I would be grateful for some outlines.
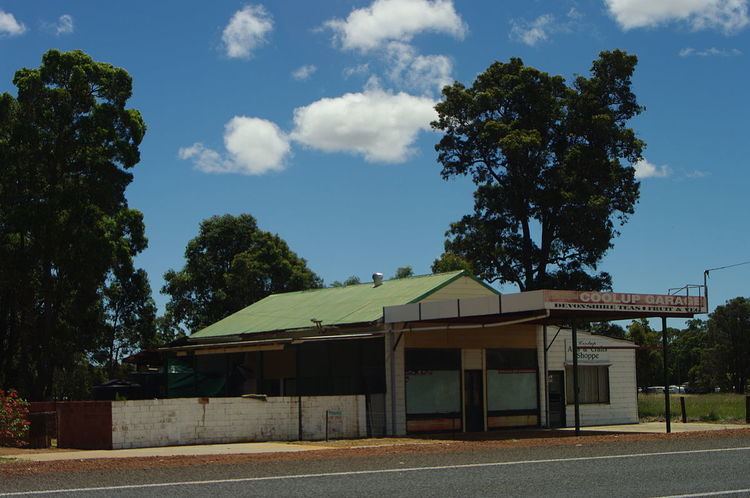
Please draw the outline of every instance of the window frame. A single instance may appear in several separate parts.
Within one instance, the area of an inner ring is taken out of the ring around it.
[[[578,365],[579,373],[579,405],[611,405],[611,386],[609,369],[610,365]],[[570,406],[575,404],[575,398],[573,388],[573,365],[565,365],[565,377],[566,405]],[[583,384],[582,377],[589,374],[585,372],[596,372],[597,395],[595,400],[590,400],[586,395]],[[605,376],[604,382],[600,377],[600,372],[604,372]],[[602,400],[602,394],[606,395],[606,400]],[[601,387],[606,387],[603,393]]]

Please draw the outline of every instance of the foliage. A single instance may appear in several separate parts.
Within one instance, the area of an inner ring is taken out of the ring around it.
[[[707,322],[700,319],[688,320],[685,330],[672,331],[668,358],[670,365],[670,383],[680,385],[687,381],[692,386],[711,388],[716,385],[702,363],[702,355],[708,344]]]
[[[414,274],[413,270],[411,266],[406,266],[402,267],[398,267],[393,278],[395,279],[399,279],[406,278],[414,276]]]
[[[16,391],[12,389],[7,392],[0,389],[0,447],[5,446],[11,446],[15,447],[24,445],[29,428],[28,413],[28,404],[25,400],[21,399]]]
[[[87,400],[92,398],[92,388],[112,378],[125,377],[128,366],[124,365],[115,365],[113,373],[91,361],[89,356],[80,353],[74,355],[71,362],[60,370],[53,384],[49,397],[58,400]]]
[[[361,283],[361,282],[359,277],[353,275],[349,277],[342,282],[338,281],[335,281],[331,283],[330,287],[345,287],[351,285],[356,285]]]
[[[661,341],[660,335],[652,329],[646,319],[634,320],[628,327],[626,338],[642,348],[636,349],[636,375],[638,387],[646,387],[654,385],[663,385],[663,379],[662,372],[663,362],[661,352],[659,348]]]
[[[110,378],[114,377],[115,370],[122,358],[138,351],[158,345],[159,341],[156,335],[156,306],[151,296],[151,288],[145,271],[141,269],[135,270],[130,265],[112,273],[103,292],[104,300],[104,311],[106,318],[106,334],[102,342],[102,347],[95,356],[99,363],[105,366]]]
[[[432,273],[443,273],[455,271],[464,270],[474,275],[474,271],[471,263],[455,253],[446,251],[440,257],[434,260],[431,269]]]
[[[704,394],[670,395],[670,412],[672,420],[681,420],[680,396],[686,398],[686,412],[688,421],[736,423],[744,423],[745,415],[745,397],[736,394],[712,393]],[[639,417],[643,420],[665,420],[664,403],[664,394],[648,394],[638,393],[638,401]]]
[[[133,86],[126,70],[94,61],[82,51],[62,52],[53,49],[44,54],[40,68],[17,70],[13,82],[18,89],[17,98],[7,93],[0,95],[0,262],[0,372],[0,385],[14,385],[32,400],[50,398],[55,383],[74,365],[78,354],[96,349],[106,328],[103,292],[109,275],[147,246],[141,214],[129,208],[124,193],[133,176],[129,171],[139,162],[139,146],[147,129],[138,111],[126,107]]]
[[[702,360],[713,374],[714,379],[723,389],[732,390],[739,394],[746,392],[750,371],[750,299],[742,297],[737,297],[716,308],[708,320],[708,335],[707,339],[708,347],[704,352]]]
[[[691,387],[710,390],[719,386],[723,391],[745,392],[750,372],[750,364],[747,360],[750,356],[750,300],[738,296],[715,309],[707,321],[699,319],[688,320],[683,330],[668,327],[668,365],[669,383],[675,385],[688,383]],[[664,384],[662,365],[661,334],[652,330],[646,320],[635,321],[628,327],[627,338],[644,347],[636,352],[638,386],[643,387]]]
[[[198,235],[188,242],[185,252],[186,265],[179,271],[169,270],[164,274],[165,284],[161,291],[171,297],[166,306],[169,321],[181,330],[196,331],[225,317],[271,294],[322,287],[322,280],[307,267],[306,261],[291,250],[285,241],[277,235],[259,229],[255,218],[248,214],[215,216],[201,222]]]
[[[591,334],[601,335],[618,339],[626,339],[626,332],[624,328],[619,325],[608,322],[596,322],[591,324],[590,328]]]
[[[476,185],[473,213],[452,224],[447,234],[446,251],[457,254],[471,262],[478,275],[488,282],[514,283],[523,291],[544,288],[608,289],[612,280],[607,273],[591,274],[618,234],[615,223],[625,224],[639,197],[639,185],[630,166],[640,159],[644,144],[626,124],[643,110],[630,89],[637,58],[617,50],[602,53],[593,63],[590,77],[578,76],[570,87],[563,79],[524,65],[520,59],[514,57],[507,63],[495,62],[468,87],[458,82],[443,89],[443,100],[437,104],[438,119],[431,124],[444,135],[436,146],[444,180],[456,176],[470,176]]]

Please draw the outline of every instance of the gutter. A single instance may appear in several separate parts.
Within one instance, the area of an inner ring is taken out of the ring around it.
[[[419,328],[415,328],[411,325],[407,326],[410,332],[430,331],[441,330],[448,330],[495,327],[499,327],[516,324],[545,319],[550,317],[550,310],[545,310],[544,314],[540,315],[536,315],[515,320],[484,324],[471,324],[461,325],[451,324],[439,326]]]

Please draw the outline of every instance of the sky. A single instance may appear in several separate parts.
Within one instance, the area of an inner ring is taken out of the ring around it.
[[[747,90],[750,29],[749,0],[503,0],[405,0],[244,2],[217,0],[211,2],[134,0],[129,2],[0,0],[0,90],[14,94],[13,73],[21,67],[38,67],[44,51],[82,49],[94,58],[126,69],[134,79],[134,93],[129,105],[142,113],[148,129],[127,195],[130,207],[143,211],[150,246],[136,260],[149,274],[157,303],[163,307],[168,298],[159,293],[165,270],[182,268],[186,243],[197,234],[200,221],[213,215],[251,213],[263,229],[280,235],[326,283],[356,275],[366,282],[374,271],[391,276],[399,266],[411,265],[417,274],[429,273],[433,260],[441,254],[448,224],[471,212],[473,185],[465,178],[442,180],[434,146],[440,136],[429,128],[442,85],[458,80],[468,85],[493,62],[520,56],[525,63],[569,80],[587,72],[600,50],[622,49],[639,56],[632,88],[646,111],[631,124],[647,145],[643,161],[633,166],[641,183],[641,201],[599,268],[612,274],[615,291],[660,293],[681,285],[702,283],[703,270],[750,260],[749,200],[750,106]],[[735,296],[749,296],[749,265],[713,272],[710,279],[711,308]]]

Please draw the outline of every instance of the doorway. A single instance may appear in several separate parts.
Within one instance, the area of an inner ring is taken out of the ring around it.
[[[482,370],[464,370],[464,410],[466,427],[465,432],[480,432],[484,431],[484,391]]]
[[[549,426],[553,428],[560,427],[565,427],[566,423],[565,416],[565,394],[564,371],[549,371],[548,385],[549,399]]]

